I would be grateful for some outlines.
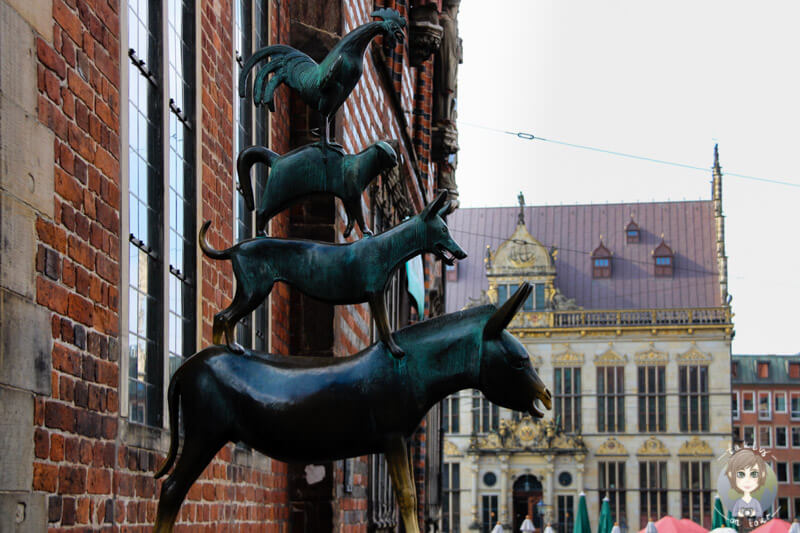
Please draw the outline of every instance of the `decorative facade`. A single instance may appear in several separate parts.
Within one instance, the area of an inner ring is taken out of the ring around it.
[[[535,285],[535,291],[509,329],[526,345],[535,368],[554,394],[554,407],[541,422],[500,408],[492,417],[493,407],[476,391],[463,391],[444,402],[445,466],[452,475],[443,503],[444,531],[465,533],[472,527],[488,532],[496,520],[517,531],[526,514],[531,514],[538,529],[550,522],[557,532],[571,532],[579,493],[586,492],[590,520],[596,524],[602,499],[609,496],[614,520],[629,531],[642,529],[648,518],[669,514],[710,526],[715,480],[721,465],[716,459],[731,446],[731,425],[729,365],[733,324],[727,295],[721,207],[721,172],[715,160],[713,201],[532,207],[506,208],[461,209],[449,221],[453,232],[471,256],[448,273],[447,311],[487,302],[501,303],[522,280]],[[667,276],[656,257],[670,257],[671,275]],[[473,424],[475,417],[488,418],[488,423]]]

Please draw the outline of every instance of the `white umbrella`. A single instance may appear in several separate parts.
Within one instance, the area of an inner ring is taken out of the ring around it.
[[[504,533],[504,530],[500,522],[497,522],[496,526],[493,528],[491,533]]]
[[[548,524],[543,533],[555,533],[555,532],[550,524]]]
[[[795,518],[793,521],[788,533],[800,533],[800,522],[797,521],[799,520]]]
[[[610,533],[621,533],[621,530],[617,522],[615,522],[612,528]]]
[[[658,533],[658,531],[655,525],[652,521],[649,521],[645,529],[645,533]]]

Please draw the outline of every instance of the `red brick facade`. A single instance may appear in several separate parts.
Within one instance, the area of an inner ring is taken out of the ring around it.
[[[5,18],[24,20],[23,33],[32,38],[3,53],[4,62],[11,52],[33,64],[36,114],[29,119],[38,122],[35,139],[20,130],[18,141],[33,144],[52,143],[52,160],[29,172],[38,189],[52,190],[41,203],[15,184],[22,176],[0,176],[0,195],[31,213],[31,243],[21,243],[19,249],[33,252],[17,259],[32,266],[28,287],[1,280],[3,294],[24,300],[25,309],[49,318],[49,327],[37,330],[38,340],[51,354],[16,382],[11,370],[0,373],[0,388],[32,407],[19,424],[20,439],[32,460],[23,459],[22,484],[8,488],[24,506],[23,519],[35,530],[150,530],[155,516],[161,482],[152,476],[169,443],[168,429],[131,423],[126,417],[124,381],[128,310],[122,307],[128,240],[125,204],[128,182],[124,165],[128,64],[125,23],[127,3],[114,0],[35,0],[53,10],[50,18],[31,12],[20,2],[2,0]],[[363,77],[337,116],[337,139],[351,154],[380,139],[397,139],[401,164],[399,175],[408,213],[394,202],[384,216],[396,224],[402,215],[419,211],[432,197],[437,184],[437,165],[431,159],[433,59],[414,69],[408,61],[408,40],[385,55],[379,39],[367,52]],[[196,109],[196,223],[212,220],[209,242],[218,249],[233,244],[235,188],[234,87],[233,3],[229,0],[197,2],[195,45],[198,87]],[[177,530],[294,531],[290,466],[228,443],[193,486],[181,510]],[[330,498],[333,529],[343,532],[368,531],[370,466],[368,457],[352,461],[352,491],[345,491],[344,462],[334,463]],[[197,255],[197,346],[210,345],[213,315],[231,301],[234,285],[230,264]],[[270,347],[274,353],[290,354],[309,312],[287,286],[279,284],[271,294]],[[331,316],[331,355],[344,357],[369,345],[373,334],[368,306],[335,307]],[[307,129],[308,116],[281,87],[269,123],[270,149],[283,154],[304,138],[295,131]],[[310,24],[302,15],[322,9],[314,3],[267,0],[271,42],[289,42],[296,24]],[[428,439],[440,439],[436,419],[427,431],[424,422],[411,447],[417,476],[421,520],[432,518],[425,492],[432,475]],[[274,236],[298,235],[319,212],[302,206],[273,219],[269,231]],[[331,2],[342,14],[340,35],[370,20],[373,1]],[[428,256],[425,263],[426,288],[441,287],[441,266]],[[386,175],[364,195],[368,221],[375,220],[375,198],[386,185]],[[333,239],[342,241],[344,211],[336,201]],[[406,1],[375,2],[408,15]],[[4,309],[3,341],[14,334]],[[438,304],[427,293],[426,315]],[[2,216],[8,220],[14,211],[4,206]]]

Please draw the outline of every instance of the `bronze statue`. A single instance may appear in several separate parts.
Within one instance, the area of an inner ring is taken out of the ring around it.
[[[442,217],[449,211],[445,192],[441,192],[422,212],[391,229],[376,236],[345,244],[330,244],[311,241],[259,237],[243,241],[225,250],[215,250],[207,243],[205,236],[211,221],[204,222],[199,237],[200,247],[207,256],[216,259],[230,259],[237,282],[234,298],[230,306],[215,315],[213,327],[213,341],[220,344],[224,333],[230,350],[241,354],[243,350],[234,340],[234,327],[239,320],[255,309],[270,294],[275,281],[284,281],[308,296],[337,305],[368,302],[381,338],[395,357],[403,357],[403,351],[392,338],[383,294],[395,269],[416,254],[425,252],[432,253],[449,264],[467,255],[452,238]]]
[[[439,317],[399,330],[395,335],[409,355],[399,361],[380,342],[352,356],[343,358],[289,357],[248,351],[238,355],[221,346],[208,347],[190,358],[173,375],[168,391],[171,442],[168,454],[155,476],[160,477],[176,465],[162,485],[154,533],[171,532],[181,505],[189,489],[220,448],[228,442],[242,442],[267,455],[283,461],[318,462],[384,452],[407,533],[419,533],[413,472],[407,456],[406,442],[431,407],[450,394],[462,389],[477,388],[495,404],[540,418],[544,415],[535,405],[536,399],[551,409],[551,394],[534,370],[525,347],[505,329],[530,292],[531,286],[525,282],[499,310],[492,304]],[[184,436],[182,451],[178,457],[179,411]]]
[[[270,111],[274,111],[274,90],[283,83],[296,90],[305,103],[322,114],[324,121],[321,143],[322,148],[328,145],[329,118],[338,110],[357,83],[363,73],[363,58],[366,48],[374,37],[383,35],[386,43],[393,47],[396,41],[403,43],[406,21],[398,12],[390,9],[378,9],[371,15],[382,20],[361,25],[343,37],[319,65],[306,54],[286,45],[272,45],[255,52],[247,61],[241,71],[239,83],[241,98],[246,96],[247,85],[246,81],[250,70],[263,59],[269,60],[254,78],[253,101],[255,105],[266,104]]]
[[[330,193],[342,199],[348,218],[344,238],[349,236],[356,220],[363,234],[372,235],[365,223],[361,203],[362,191],[381,173],[397,165],[397,154],[388,142],[379,141],[357,154],[349,156],[322,146],[322,153],[317,146],[310,145],[304,146],[280,156],[266,147],[252,146],[241,151],[237,160],[237,170],[240,186],[246,205],[250,210],[254,210],[254,196],[249,171],[255,163],[263,163],[271,167],[269,175],[256,216],[256,231],[265,232],[268,220],[302,197],[315,193]]]

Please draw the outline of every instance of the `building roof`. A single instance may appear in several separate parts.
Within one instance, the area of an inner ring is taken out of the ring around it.
[[[634,203],[524,207],[524,219],[530,234],[546,247],[555,247],[557,251],[555,284],[567,298],[574,298],[577,305],[587,309],[631,309],[697,307],[717,307],[722,305],[716,256],[715,225],[712,200],[671,202]],[[496,208],[460,208],[447,218],[451,234],[470,256],[457,264],[457,281],[448,281],[446,307],[448,312],[463,308],[471,298],[479,298],[488,287],[484,263],[487,244],[494,250],[514,233],[518,219],[519,207],[500,207]],[[603,244],[612,252],[612,276],[607,279],[592,279],[591,254],[602,237]],[[662,240],[662,233],[664,240],[674,252],[674,277],[655,277],[652,253]],[[625,229],[633,216],[640,228],[639,243],[626,244]]]
[[[800,379],[792,378],[789,377],[789,363],[796,363],[800,364],[800,354],[788,355],[756,355],[752,354],[740,355],[733,354],[732,357],[732,363],[739,363],[736,372],[736,376],[731,375],[731,381],[733,385],[767,384],[773,385],[788,384],[800,386]],[[768,378],[759,378],[757,371],[757,363],[765,362],[769,364]]]

